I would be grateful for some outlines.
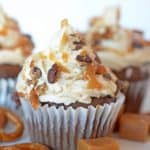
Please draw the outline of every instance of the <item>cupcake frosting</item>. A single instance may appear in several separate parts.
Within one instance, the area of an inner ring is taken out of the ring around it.
[[[69,105],[73,103],[79,102],[81,103],[90,104],[92,100],[91,97],[101,97],[110,96],[114,97],[117,91],[117,85],[116,83],[117,79],[114,75],[110,70],[110,69],[101,64],[97,56],[89,48],[84,45],[84,41],[81,34],[74,31],[72,27],[68,23],[66,19],[61,22],[61,29],[56,40],[56,44],[53,44],[55,48],[51,48],[49,52],[40,52],[29,57],[26,61],[22,71],[21,72],[17,84],[17,90],[20,95],[25,98],[30,100],[31,104],[35,105],[43,102],[47,102],[59,104],[62,103],[65,105]]]
[[[31,54],[31,51],[33,47],[31,40],[28,35],[26,35],[22,34],[16,21],[9,17],[5,13],[1,7],[0,8],[0,59],[0,64],[12,64],[22,65],[26,57]],[[17,61],[16,58],[18,57],[19,57]],[[2,57],[5,56],[4,58]]]
[[[91,27],[88,32],[87,35],[87,40],[95,51],[97,51],[98,56],[99,56],[104,64],[113,69],[121,69],[128,66],[139,66],[145,63],[150,63],[150,42],[144,40],[142,31],[136,30],[131,30],[124,28],[122,28],[119,24],[119,9],[113,7],[112,9],[111,7],[105,11],[104,15],[100,17],[94,18],[91,21]]]

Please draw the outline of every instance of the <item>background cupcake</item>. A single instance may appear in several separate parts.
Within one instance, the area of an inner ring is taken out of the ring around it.
[[[55,149],[74,150],[76,146],[77,139],[82,138],[89,138],[103,136],[107,135],[111,131],[119,111],[124,101],[124,96],[117,85],[117,78],[109,69],[100,63],[100,59],[89,48],[84,46],[85,43],[79,33],[75,32],[65,19],[61,24],[61,30],[58,34],[56,40],[55,38],[56,43],[50,51],[46,53],[40,52],[29,57],[26,61],[18,79],[17,86],[17,92],[21,99],[22,106],[28,127],[31,140],[49,145]]]
[[[101,59],[104,64],[112,69],[121,80],[126,80],[130,82],[130,86],[127,95],[127,105],[126,110],[133,112],[139,112],[142,106],[145,102],[144,96],[149,89],[148,88],[150,73],[150,42],[143,39],[143,32],[139,30],[132,30],[121,27],[119,24],[120,13],[118,8],[111,7],[106,9],[103,16],[97,17],[92,19],[90,23],[91,27],[87,34],[87,41],[96,52]]]
[[[2,8],[0,8],[0,105],[8,105],[9,101],[11,98],[11,94],[14,88],[15,84],[15,79],[20,71],[25,60],[27,56],[29,56],[33,47],[33,44],[29,35],[22,34],[16,21],[5,14]]]

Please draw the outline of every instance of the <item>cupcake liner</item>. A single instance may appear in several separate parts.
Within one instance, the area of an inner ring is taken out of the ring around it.
[[[80,107],[75,109],[71,107],[66,108],[65,110],[63,106],[57,108],[54,106],[49,107],[48,105],[41,106],[39,109],[35,110],[32,107],[29,101],[27,100],[21,99],[22,107],[27,125],[30,137],[32,142],[37,142],[42,143],[48,145],[57,150],[75,150],[77,145],[77,139],[84,138],[88,138],[104,136],[108,134],[109,134],[113,127],[119,111],[123,103],[125,98],[123,94],[119,93],[117,97],[117,101],[115,103],[105,104],[102,106],[98,106],[96,107],[90,106],[87,108]]]
[[[147,83],[147,88],[145,93],[146,93],[144,97],[144,101],[142,101],[141,108],[140,109],[140,113],[150,113],[150,77]]]
[[[126,111],[129,112],[133,112],[135,113],[140,112],[144,112],[145,107],[144,107],[146,103],[148,108],[149,107],[146,111],[149,111],[150,113],[150,105],[148,101],[148,91],[150,91],[150,64],[148,64],[143,66],[142,67],[142,73],[145,74],[145,73],[148,74],[148,77],[144,79],[132,82],[130,82],[130,85],[128,91],[126,95],[127,102],[126,107]]]
[[[8,107],[13,109],[15,106],[15,104],[12,100],[12,93],[14,92],[16,83],[16,79],[8,78],[10,79],[0,79],[0,106]]]

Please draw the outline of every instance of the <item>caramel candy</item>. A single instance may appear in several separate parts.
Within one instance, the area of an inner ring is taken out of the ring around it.
[[[128,113],[121,115],[120,122],[119,133],[122,138],[126,138],[130,140],[145,141],[146,141],[148,137],[149,125],[147,121],[142,117],[141,116],[141,115],[129,113]]]
[[[149,133],[150,131],[150,114],[141,114],[141,118],[147,122],[149,126]]]
[[[87,140],[80,139],[78,142],[77,150],[111,150],[109,149],[114,150],[118,150],[120,149],[118,144],[113,138],[107,137],[101,137],[103,138],[93,139],[85,139]]]

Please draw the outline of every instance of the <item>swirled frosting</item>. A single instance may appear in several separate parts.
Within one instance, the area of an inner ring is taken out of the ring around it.
[[[0,6],[0,59],[0,64],[12,64],[22,65],[26,57],[31,54],[31,51],[33,47],[33,45],[30,38],[26,35],[22,34],[16,21],[13,19],[7,16],[7,15]],[[18,56],[18,62],[16,59]],[[6,57],[3,57],[4,56]]]
[[[101,59],[103,63],[107,66],[118,70],[128,66],[138,66],[148,62],[150,62],[150,42],[144,40],[142,31],[136,30],[132,30],[124,28],[119,25],[119,13],[120,15],[119,9],[114,7],[109,7],[111,8],[106,9],[104,14],[100,17],[94,18],[91,21],[91,26],[87,34],[87,40],[90,44],[94,50],[96,50],[98,55]]]
[[[110,71],[110,69],[101,64],[98,58],[94,52],[88,47],[84,46],[84,42],[81,35],[75,31],[68,23],[66,19],[61,22],[61,29],[59,33],[56,41],[55,48],[51,49],[47,52],[40,52],[31,56],[27,59],[21,72],[18,79],[17,86],[17,90],[20,95],[24,98],[29,99],[33,106],[36,107],[41,102],[47,102],[59,104],[62,103],[66,105],[78,102],[88,104],[90,104],[92,100],[91,97],[103,97],[108,95],[114,97],[117,91],[117,85],[116,83],[117,79],[115,75]]]

